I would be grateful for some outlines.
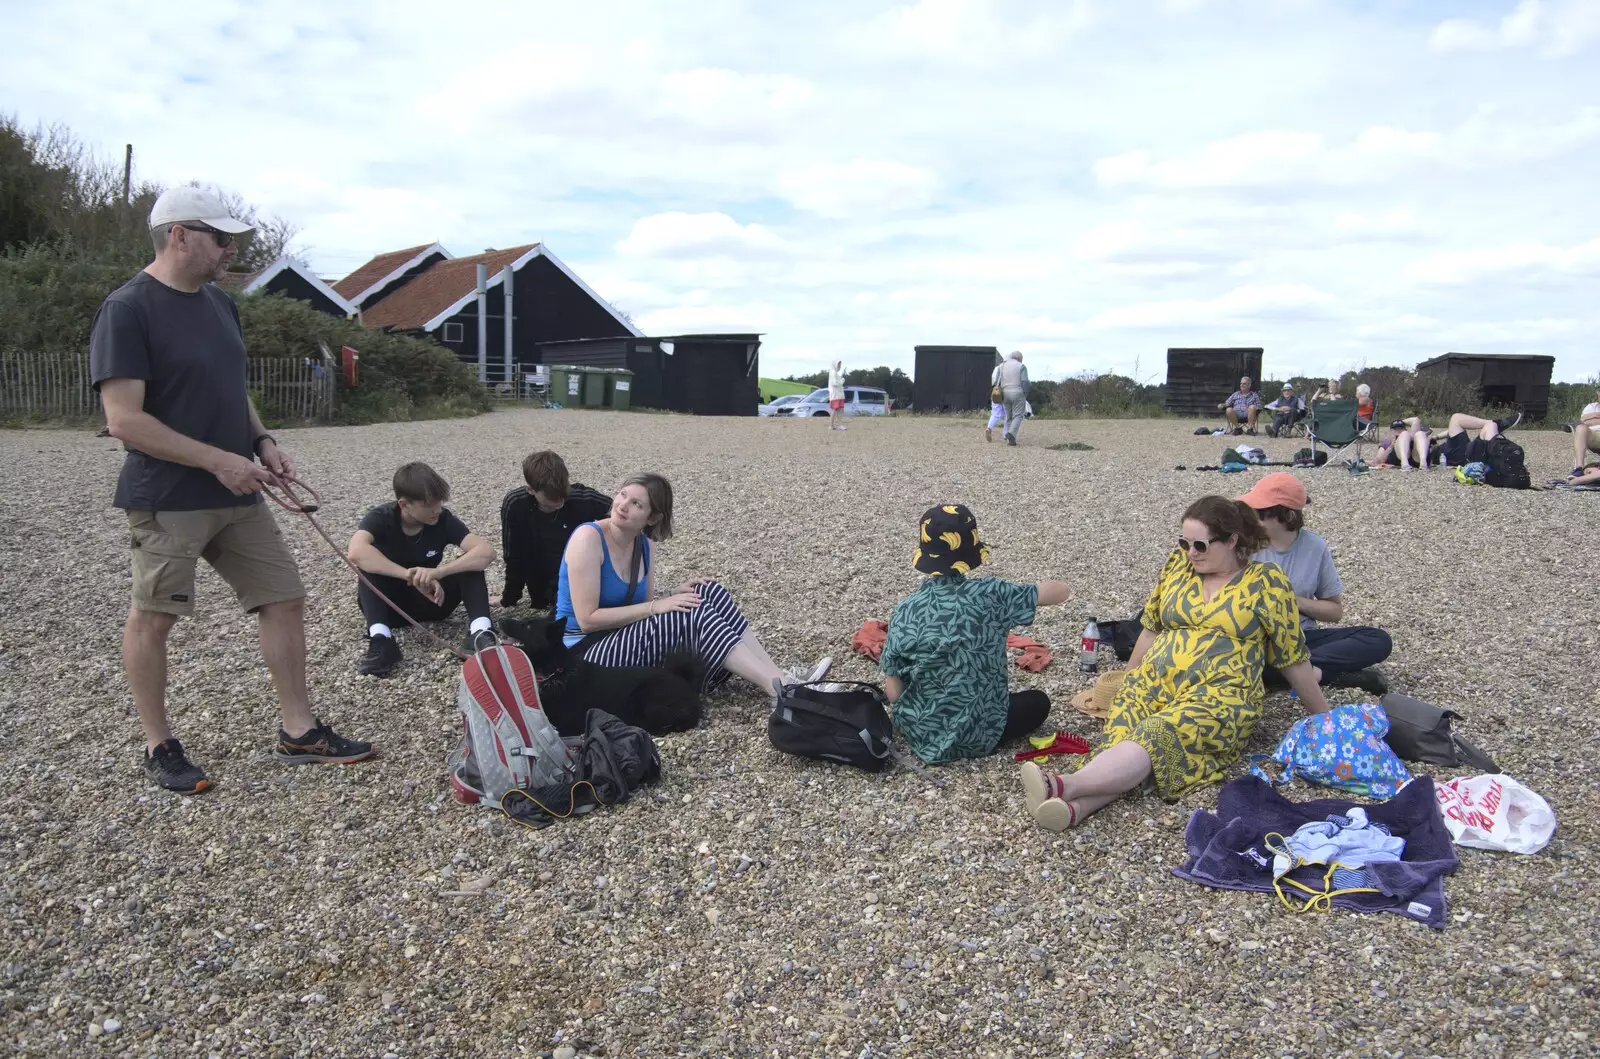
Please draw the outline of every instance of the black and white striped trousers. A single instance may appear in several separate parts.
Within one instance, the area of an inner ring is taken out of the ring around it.
[[[677,650],[693,651],[706,667],[704,691],[711,691],[726,681],[730,675],[722,664],[750,626],[727,590],[715,580],[697,585],[695,590],[702,602],[696,609],[653,615],[606,634],[596,642],[582,648],[584,660],[598,665],[618,667],[658,666],[667,653]]]

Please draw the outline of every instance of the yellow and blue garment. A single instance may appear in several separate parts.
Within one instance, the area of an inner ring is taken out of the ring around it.
[[[1352,806],[1342,815],[1329,815],[1325,820],[1306,823],[1287,837],[1277,832],[1266,834],[1262,844],[1272,856],[1270,862],[1274,889],[1281,902],[1292,911],[1331,910],[1334,897],[1354,893],[1383,893],[1383,888],[1369,870],[1371,864],[1400,862],[1405,849],[1405,839],[1393,835],[1386,826],[1369,820],[1364,809]],[[1306,867],[1323,867],[1320,889],[1292,877],[1292,873]],[[1253,847],[1243,853],[1265,870],[1269,860]]]

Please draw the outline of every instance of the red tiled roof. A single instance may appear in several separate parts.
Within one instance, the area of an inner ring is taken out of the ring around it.
[[[436,316],[473,291],[476,285],[476,265],[486,264],[491,279],[505,266],[513,263],[536,247],[536,243],[508,249],[488,251],[483,254],[438,262],[381,301],[363,311],[361,320],[368,328],[420,329]]]
[[[332,285],[339,294],[348,299],[354,299],[375,283],[380,281],[417,255],[435,245],[431,243],[380,254]]]

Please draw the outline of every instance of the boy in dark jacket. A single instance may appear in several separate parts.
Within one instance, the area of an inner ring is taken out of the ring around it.
[[[532,453],[521,464],[526,485],[514,488],[503,497],[501,508],[502,551],[505,568],[505,585],[496,602],[501,607],[516,606],[526,587],[532,609],[548,609],[554,606],[559,567],[569,537],[580,524],[605,518],[610,512],[612,498],[581,484],[570,484],[567,467],[559,455],[549,450]]]

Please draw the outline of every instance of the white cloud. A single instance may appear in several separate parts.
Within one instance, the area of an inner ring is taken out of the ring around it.
[[[1334,296],[1305,284],[1242,285],[1214,298],[1169,300],[1131,304],[1099,312],[1086,323],[1089,328],[1099,330],[1137,328],[1199,327],[1273,316],[1323,316],[1335,301]]]
[[[1461,284],[1496,276],[1520,276],[1526,278],[1545,276],[1600,276],[1600,237],[1583,243],[1567,246],[1528,241],[1497,248],[1448,252],[1419,260],[1411,264],[1407,272],[1412,279],[1430,284]]]
[[[616,244],[617,253],[630,256],[663,257],[721,254],[738,257],[783,255],[791,249],[782,239],[760,224],[741,225],[725,213],[691,214],[675,211],[642,218],[634,224],[628,236]]]
[[[922,168],[891,160],[858,158],[848,162],[808,164],[782,174],[777,181],[781,194],[798,208],[832,218],[847,218],[858,214],[913,210],[928,206],[939,184],[934,174]]]
[[[1163,364],[1165,344],[1249,342],[1309,373],[1370,359],[1377,327],[1393,327],[1383,357],[1420,359],[1448,348],[1543,343],[1563,379],[1592,374],[1599,317],[1590,244],[1600,237],[1600,64],[1550,60],[1590,42],[1582,5],[1546,0],[1521,28],[1501,25],[1516,0],[1478,2],[1493,58],[1435,52],[1406,5],[1173,0],[1048,4],[1032,0],[817,0],[810,4],[667,5],[619,0],[601,6],[485,0],[470,19],[428,0],[277,0],[270,5],[171,0],[158,21],[136,0],[96,0],[92,19],[70,5],[6,4],[7,62],[0,65],[0,99],[26,123],[61,121],[116,162],[132,141],[138,178],[218,183],[295,222],[316,270],[339,276],[381,250],[439,240],[458,253],[542,239],[593,287],[653,331],[762,330],[764,372],[813,370],[824,352],[911,369],[915,343],[968,342],[1026,349],[1035,375]]]
[[[1430,36],[1429,45],[1436,52],[1483,51],[1534,47],[1548,55],[1562,57],[1576,54],[1600,37],[1600,5],[1591,0],[1520,0],[1518,4],[1494,25],[1471,19],[1450,19],[1439,24]]]
[[[1042,55],[1088,27],[1093,20],[1090,0],[1062,0],[1019,22],[1006,18],[1010,11],[994,0],[918,0],[890,8],[864,23],[849,26],[842,37],[848,47],[871,55],[938,59],[965,65],[977,65],[1025,54]]]

